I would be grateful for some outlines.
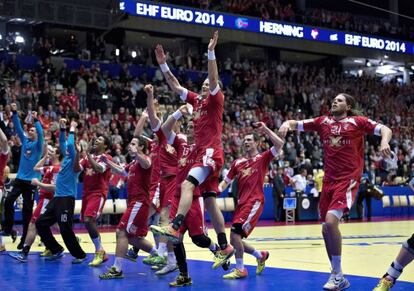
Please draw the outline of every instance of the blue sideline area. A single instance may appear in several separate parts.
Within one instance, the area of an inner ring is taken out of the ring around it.
[[[96,268],[87,267],[86,263],[78,265],[71,265],[71,257],[68,253],[59,261],[49,262],[39,257],[38,253],[31,253],[29,257],[29,263],[21,263],[14,260],[5,254],[0,254],[0,265],[4,267],[1,272],[0,286],[1,290],[74,290],[78,291],[103,290],[171,290],[167,284],[174,280],[177,273],[169,274],[164,277],[156,277],[148,266],[141,263],[142,256],[137,263],[127,261],[124,267],[124,279],[102,281],[97,276],[106,271],[114,259],[112,254],[108,263],[104,266]],[[289,291],[296,290],[319,291],[328,278],[328,273],[292,270],[277,268],[266,268],[260,277],[255,275],[255,266],[247,266],[249,274],[248,278],[240,280],[225,280],[221,278],[224,273],[222,269],[215,271],[211,269],[211,262],[189,260],[189,272],[193,282],[192,287],[187,287],[183,290],[193,289],[197,290],[234,291],[269,290]],[[351,284],[350,290],[371,290],[378,282],[377,278],[357,276],[347,276]],[[392,291],[414,290],[414,283],[398,282]],[[88,261],[92,258],[92,254],[88,254]]]

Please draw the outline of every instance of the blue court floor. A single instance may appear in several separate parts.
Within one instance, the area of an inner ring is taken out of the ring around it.
[[[21,263],[12,259],[5,252],[0,255],[1,276],[0,281],[0,290],[74,290],[78,291],[109,290],[169,290],[168,282],[173,281],[177,273],[170,274],[163,277],[156,277],[147,265],[142,264],[142,256],[136,264],[128,261],[124,268],[124,279],[102,281],[98,277],[113,261],[113,254],[106,266],[95,268],[88,267],[86,262],[80,265],[71,265],[71,257],[68,253],[60,261],[48,262],[38,256],[38,252],[30,254],[28,263]],[[184,291],[190,289],[216,291],[222,290],[230,291],[273,290],[322,290],[322,286],[327,279],[328,273],[292,270],[267,267],[261,276],[255,276],[255,266],[248,266],[249,275],[247,279],[232,281],[223,280],[221,276],[225,273],[221,270],[215,271],[211,269],[211,262],[189,260],[189,270],[194,284],[190,287],[183,287]],[[372,290],[379,279],[359,276],[347,276],[351,283],[349,290]],[[414,283],[399,282],[392,290],[414,290]],[[93,256],[88,254],[89,260]]]

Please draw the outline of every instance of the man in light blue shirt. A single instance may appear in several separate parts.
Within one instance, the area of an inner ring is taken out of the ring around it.
[[[75,258],[71,263],[76,264],[81,263],[86,260],[86,255],[80,246],[72,229],[75,203],[75,199],[77,191],[77,185],[79,173],[75,172],[73,167],[76,154],[75,145],[75,132],[77,125],[73,120],[70,125],[70,130],[67,142],[66,139],[66,119],[60,119],[60,136],[59,136],[60,150],[64,158],[61,164],[60,170],[56,179],[56,188],[54,197],[48,204],[44,213],[36,220],[36,226],[38,233],[47,249],[52,252],[52,255],[46,259],[51,260],[55,260],[63,256],[63,248],[56,240],[51,232],[50,227],[57,222],[64,242],[71,255]]]
[[[14,203],[18,197],[22,194],[23,200],[22,218],[23,222],[23,232],[20,243],[17,248],[22,250],[25,239],[32,214],[34,201],[34,194],[37,187],[31,184],[32,178],[40,178],[40,174],[34,170],[34,167],[40,159],[42,154],[44,141],[42,125],[37,118],[37,112],[30,112],[29,115],[34,122],[34,127],[29,128],[27,135],[23,130],[17,109],[17,105],[13,103],[11,104],[12,116],[12,120],[22,144],[19,166],[16,179],[13,183],[13,189],[7,196],[4,207],[5,212],[3,224],[3,229],[4,235],[15,235],[15,231],[13,230],[14,220]]]

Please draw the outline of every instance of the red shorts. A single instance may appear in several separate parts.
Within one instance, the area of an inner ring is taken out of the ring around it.
[[[153,207],[157,213],[160,213],[161,209],[160,196],[160,182],[159,184],[158,182],[157,187],[151,187],[150,192],[150,200]]]
[[[164,178],[160,178],[160,200],[161,208],[164,208],[170,205],[176,189],[176,177],[175,175]]]
[[[246,202],[242,204],[238,204],[235,210],[234,216],[232,222],[234,224],[241,224],[243,232],[242,237],[247,238],[253,230],[257,223],[263,211],[264,205],[263,201],[257,200],[246,201]]]
[[[211,172],[204,182],[200,186],[200,193],[214,192],[219,194],[218,185],[218,181],[221,169],[224,163],[224,153],[222,148],[198,148],[197,151],[197,155],[195,161],[197,161],[193,164],[192,168],[201,167],[211,167]]]
[[[44,197],[39,197],[38,203],[36,208],[33,213],[31,219],[30,223],[35,223],[38,217],[45,212],[46,208],[46,207],[50,201],[50,200]]]
[[[83,193],[80,220],[84,222],[84,217],[90,217],[95,218],[95,219],[99,217],[105,204],[106,198],[106,196],[102,194],[98,193]]]
[[[180,233],[183,234],[188,230],[190,237],[201,235],[207,235],[207,230],[204,223],[204,202],[202,197],[195,197],[192,202],[190,209],[186,215],[184,220],[179,230]],[[178,208],[180,198],[176,196],[172,200],[170,212],[170,219],[175,218]]]
[[[132,201],[128,203],[127,208],[122,217],[117,227],[118,229],[122,230],[126,230],[126,231],[130,237],[145,237],[148,232],[148,219],[149,211],[150,207],[148,201]]]
[[[325,222],[326,213],[330,210],[338,210],[343,209],[345,214],[347,214],[353,203],[360,184],[360,179],[356,180],[351,180],[329,181],[323,181],[322,191],[319,205],[320,219]]]

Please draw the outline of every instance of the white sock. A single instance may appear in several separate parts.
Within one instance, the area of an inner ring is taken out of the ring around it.
[[[168,252],[167,261],[169,266],[170,265],[176,265],[177,261],[176,263],[176,258],[174,252]]]
[[[95,247],[95,251],[97,252],[98,251],[103,250],[103,246],[102,248],[100,237],[99,236],[97,237],[92,239],[93,243]]]
[[[152,248],[149,253],[151,254],[149,255],[157,255],[158,253],[156,248],[152,247]]]
[[[261,251],[256,250],[251,254],[257,259],[261,259],[262,258],[262,254]]]
[[[395,280],[398,279],[401,274],[404,267],[401,265],[395,260],[390,266],[388,270],[387,269],[387,274],[393,279]]]
[[[340,275],[342,274],[341,263],[341,256],[332,256],[331,267],[332,265],[332,271],[337,274]]]
[[[244,267],[243,258],[236,258],[236,268],[239,270],[244,270]]]
[[[159,256],[164,256],[167,251],[167,244],[163,242],[160,242],[158,248],[158,250],[157,251]]]
[[[125,259],[121,257],[115,257],[114,267],[115,267],[117,272],[121,272],[122,271],[123,263]]]

